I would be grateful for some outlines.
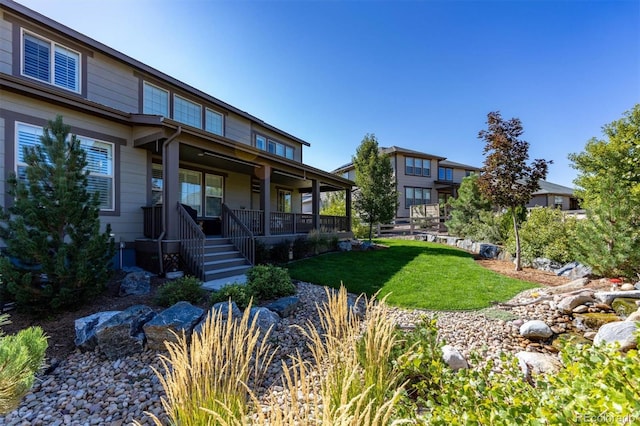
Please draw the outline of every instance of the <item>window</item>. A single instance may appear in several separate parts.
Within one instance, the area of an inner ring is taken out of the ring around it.
[[[223,189],[223,177],[218,175],[206,174],[205,182],[206,186],[205,191],[205,216],[210,217],[218,217],[222,215]]]
[[[178,95],[174,95],[173,116],[174,120],[198,128],[202,128],[202,121],[201,106]]]
[[[160,115],[164,117],[169,117],[169,92],[165,90],[144,81],[143,94],[143,114],[149,114]]]
[[[86,168],[89,172],[88,181],[88,191],[92,193],[98,192],[100,201],[100,210],[113,211],[115,202],[114,179],[114,144],[105,142],[81,136],[77,136],[81,145],[86,153],[87,164]],[[17,123],[16,135],[17,143],[16,173],[20,180],[25,178],[26,163],[24,161],[24,147],[33,147],[41,143],[40,138],[43,134],[43,128],[22,123]]]
[[[443,167],[439,167],[438,172],[438,179],[442,181],[453,181],[453,169],[451,168]]]
[[[564,200],[562,196],[560,196],[556,195],[555,197],[554,195],[554,207],[557,208],[561,209],[563,208]]]
[[[80,54],[70,49],[56,43],[23,31],[22,62],[22,75],[23,75],[69,90],[76,92],[80,92]]]
[[[271,139],[268,139],[261,135],[255,135],[255,144],[256,148],[267,151],[270,153],[290,159],[294,160],[294,147],[281,143]]]
[[[471,176],[471,175],[475,173],[474,171],[470,170],[465,170],[465,177]]]
[[[224,124],[223,115],[219,113],[208,108],[206,108],[205,113],[205,130],[212,133],[219,135],[223,135]]]
[[[277,208],[278,212],[291,213],[292,211],[292,195],[291,191],[287,190],[279,189],[278,191]]]
[[[422,176],[429,177],[430,175],[430,160],[410,157],[405,157],[405,174],[408,175]]]
[[[179,169],[180,202],[180,203],[188,205],[197,211],[198,216],[202,216],[202,198],[201,194],[202,180],[202,174],[199,172],[183,169]]]
[[[408,209],[413,205],[417,205],[430,204],[431,198],[431,189],[427,188],[405,187],[405,208]]]

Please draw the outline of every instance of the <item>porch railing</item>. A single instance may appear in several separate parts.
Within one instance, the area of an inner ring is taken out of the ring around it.
[[[180,253],[187,269],[201,280],[205,280],[203,267],[204,259],[204,250],[206,237],[200,227],[187,211],[183,205],[179,203],[177,205],[179,220],[179,224],[178,228],[179,238],[181,242],[180,247]]]
[[[262,210],[231,209],[226,208],[233,213],[240,223],[244,224],[253,235],[264,235],[264,215]]]
[[[261,225],[262,214],[254,216],[252,213],[257,211],[245,210],[231,210],[224,203],[222,206],[222,233],[223,237],[230,239],[236,248],[248,261],[252,266],[255,262],[255,241],[254,234],[250,228],[246,225],[236,213],[239,212],[249,213],[243,217],[250,220],[249,224],[253,223],[261,226],[257,229],[263,229],[263,225]],[[259,219],[259,222],[254,222],[253,219]]]
[[[338,232],[342,231],[345,232],[349,231],[349,218],[345,216],[336,216],[320,215],[320,228],[323,230],[327,230],[331,232]]]

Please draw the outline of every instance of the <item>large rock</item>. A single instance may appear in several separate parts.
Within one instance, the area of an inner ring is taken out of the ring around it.
[[[560,293],[574,290],[578,290],[586,286],[590,281],[588,278],[578,278],[567,283],[550,289],[553,293]]]
[[[616,343],[620,345],[620,350],[624,351],[626,350],[635,348],[637,344],[634,334],[637,328],[635,322],[621,321],[613,322],[603,325],[598,331],[594,339],[594,345],[607,344],[612,344]]]
[[[569,314],[578,306],[587,303],[591,302],[595,302],[592,293],[588,292],[581,292],[581,293],[565,297],[556,305],[556,309],[564,314]]]
[[[119,313],[113,316],[97,327],[95,333],[97,341],[97,346],[100,351],[110,359],[116,359],[136,353],[141,353],[144,349],[145,337],[142,328],[144,324],[152,319],[156,314],[150,307],[143,305],[134,305]]]
[[[535,258],[532,263],[532,267],[536,269],[545,271],[552,272],[562,266],[548,258]]]
[[[484,244],[480,244],[479,253],[480,256],[486,258],[490,259],[498,257],[499,252],[500,254],[500,249],[497,245],[486,243],[482,243]]]
[[[351,241],[340,241],[338,244],[338,249],[341,251],[351,251],[352,249],[352,245]]]
[[[266,308],[262,307],[252,307],[250,311],[249,321],[250,325],[257,316],[256,323],[257,326],[261,331],[265,332],[271,328],[276,326],[280,320],[278,314]]]
[[[540,320],[530,320],[521,325],[519,331],[521,336],[530,340],[538,340],[545,339],[551,337],[553,333],[550,327],[544,322]]]
[[[520,368],[526,376],[533,374],[553,373],[559,371],[561,367],[561,364],[557,358],[551,355],[547,354],[533,352],[521,351],[516,354]]]
[[[189,340],[194,327],[202,318],[204,311],[203,309],[196,307],[185,301],[182,301],[161,312],[143,326],[143,328],[147,341],[147,348],[154,350],[166,350],[165,342],[177,342],[179,336],[183,335]]]
[[[636,290],[632,291],[613,291],[597,292],[593,295],[597,300],[607,305],[611,305],[613,301],[617,298],[625,298],[640,299],[640,290]]]
[[[300,305],[300,298],[297,296],[286,296],[278,299],[266,305],[265,307],[270,310],[277,313],[281,318],[289,317]]]
[[[202,329],[206,322],[209,317],[217,318],[219,314],[221,319],[225,323],[228,319],[230,315],[232,319],[240,320],[243,314],[235,302],[230,303],[228,301],[224,302],[219,302],[214,304],[210,309],[203,317],[201,321],[195,326],[193,332],[197,333],[201,333]]]
[[[620,290],[625,291],[630,291],[635,290],[635,288],[633,284],[629,283],[626,283],[621,285]]]
[[[85,317],[79,318],[75,320],[75,334],[76,332],[75,345],[82,351],[93,351],[97,345],[97,339],[95,333],[97,327],[105,322],[115,315],[120,313],[122,311],[106,311],[100,312]]]
[[[445,345],[442,347],[443,359],[452,370],[456,371],[460,369],[467,369],[469,366],[466,360],[460,352],[454,347],[450,345]]]
[[[564,276],[573,279],[583,278],[591,275],[592,271],[590,267],[583,265],[577,262],[571,262],[556,270],[555,271],[556,275],[560,276]]]
[[[150,293],[150,276],[147,272],[143,271],[129,272],[122,281],[120,287],[119,294],[120,296],[135,295],[142,295]]]
[[[631,313],[625,320],[625,321],[632,322],[640,322],[640,309],[635,312]]]

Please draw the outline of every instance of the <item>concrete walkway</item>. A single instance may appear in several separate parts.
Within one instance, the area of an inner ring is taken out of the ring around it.
[[[207,281],[202,284],[202,288],[206,290],[211,291],[218,290],[226,285],[235,283],[240,284],[246,284],[246,275],[242,274],[244,275],[239,275]]]

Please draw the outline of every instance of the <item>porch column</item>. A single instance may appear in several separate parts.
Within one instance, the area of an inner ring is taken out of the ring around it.
[[[179,234],[177,211],[177,205],[180,200],[179,169],[179,152],[180,144],[178,140],[173,140],[164,147],[163,158],[163,212],[165,223],[165,239],[179,239]]]
[[[260,208],[263,212],[264,218],[264,235],[267,236],[271,235],[271,199],[270,195],[271,179],[271,166],[266,164],[262,166],[260,173],[261,188],[260,199]]]
[[[347,219],[347,231],[351,231],[351,226],[352,220],[351,222],[352,208],[352,193],[351,188],[346,188],[345,191],[346,195],[345,196],[345,212]]]
[[[312,213],[313,217],[312,221],[313,229],[320,230],[320,186],[318,180],[312,178]]]

